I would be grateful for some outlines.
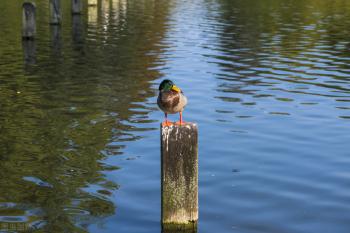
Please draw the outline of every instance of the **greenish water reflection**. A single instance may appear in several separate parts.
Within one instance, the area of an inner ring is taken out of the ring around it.
[[[103,1],[102,6],[85,9],[87,14],[70,17],[70,1],[64,1],[62,5],[64,17],[63,26],[49,26],[47,20],[48,1],[37,1],[38,13],[38,35],[35,41],[20,41],[21,18],[14,15],[21,16],[21,1],[8,1],[0,3],[0,12],[6,20],[0,22],[1,33],[0,44],[1,67],[0,82],[0,230],[36,229],[40,232],[85,232],[89,225],[118,212],[118,207],[109,199],[119,187],[116,182],[106,177],[107,173],[121,168],[103,162],[108,157],[123,154],[124,142],[140,139],[138,131],[150,130],[150,128],[138,128],[135,123],[150,122],[146,114],[153,109],[143,105],[147,98],[154,95],[149,82],[159,77],[159,71],[147,69],[156,64],[161,49],[160,42],[165,30],[164,24],[167,13],[166,4],[156,1],[137,3],[128,2],[131,10],[125,6],[126,1]],[[156,9],[162,3],[162,10]]]

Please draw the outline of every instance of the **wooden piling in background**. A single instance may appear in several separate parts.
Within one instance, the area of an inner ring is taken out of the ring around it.
[[[71,0],[72,6],[71,5],[72,13],[73,14],[81,14],[82,12],[82,0]]]
[[[23,6],[22,26],[22,38],[25,39],[34,39],[36,35],[36,7],[34,3],[28,2],[24,2],[22,6]]]
[[[161,126],[161,183],[162,201],[161,213],[163,231],[170,231],[178,229],[196,229],[198,217],[198,132],[197,125],[193,123],[186,123],[183,125]]]
[[[60,24],[61,22],[61,11],[60,0],[50,0],[50,24]]]

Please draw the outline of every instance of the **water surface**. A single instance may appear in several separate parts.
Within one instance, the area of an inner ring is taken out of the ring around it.
[[[63,21],[61,27],[49,26],[48,1],[36,0],[38,33],[35,42],[21,42],[21,0],[0,2],[0,226],[2,231],[9,232],[30,229],[36,232],[160,232],[160,179],[159,124],[164,117],[156,107],[157,86],[163,78],[171,79],[180,86],[188,97],[189,104],[184,113],[185,120],[198,122],[199,128],[199,187],[200,217],[198,233],[225,232],[260,233],[285,232],[295,233],[326,232],[347,233],[350,228],[350,170],[350,41],[350,2],[342,0],[309,0],[303,1],[281,0],[254,1],[232,0],[161,1],[149,0],[101,0],[96,8],[84,6],[83,16],[70,16],[70,1],[62,1]]]

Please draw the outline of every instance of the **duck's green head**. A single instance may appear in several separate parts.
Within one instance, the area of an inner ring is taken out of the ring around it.
[[[166,79],[164,80],[163,80],[159,86],[159,91],[168,91],[172,90],[178,92],[182,91],[170,80]]]

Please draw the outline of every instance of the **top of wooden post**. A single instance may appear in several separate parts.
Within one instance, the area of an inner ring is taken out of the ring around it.
[[[191,122],[185,122],[180,125],[181,124],[175,124],[173,123],[172,125],[168,126],[163,126],[161,123],[161,128],[166,129],[173,129],[178,128],[185,127],[189,129],[193,128],[197,128],[197,123]]]
[[[190,122],[186,122],[180,125],[178,124],[173,124],[169,126],[163,126],[161,123],[161,133],[162,141],[167,145],[170,143],[181,141],[181,143],[185,143],[187,141],[192,141],[186,139],[191,139],[191,137],[197,137],[198,128],[196,123]],[[182,137],[187,137],[185,138]]]

